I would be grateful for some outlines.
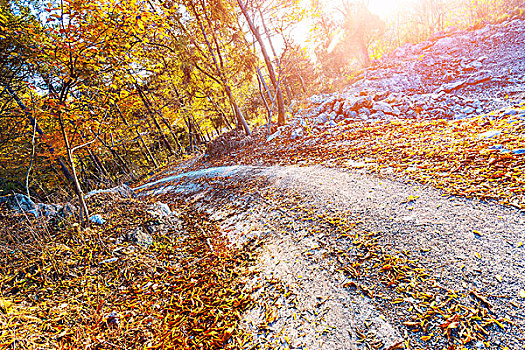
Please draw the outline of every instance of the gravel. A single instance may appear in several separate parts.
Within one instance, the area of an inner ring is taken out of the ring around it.
[[[253,293],[257,305],[244,315],[243,327],[253,336],[250,344],[265,348],[320,349],[357,349],[366,345],[359,341],[361,334],[366,333],[368,344],[381,349],[394,349],[408,339],[414,344],[420,340],[402,325],[406,310],[387,302],[380,302],[356,290],[343,287],[348,280],[333,252],[349,247],[322,227],[318,218],[322,216],[339,217],[351,222],[359,222],[359,232],[377,232],[378,242],[388,253],[406,252],[428,270],[442,287],[464,292],[474,291],[487,297],[495,314],[513,321],[514,325],[492,332],[488,340],[499,348],[520,349],[524,341],[524,319],[521,311],[525,305],[519,294],[525,285],[524,269],[525,265],[525,215],[518,210],[493,203],[446,197],[438,190],[370,175],[363,169],[351,172],[320,167],[261,167],[239,166],[226,172],[210,170],[216,177],[204,176],[205,186],[186,186],[198,180],[193,172],[191,177],[178,176],[177,185],[158,181],[156,186],[143,186],[142,195],[159,191],[158,186],[172,186],[173,194],[194,203],[196,209],[208,212],[234,245],[259,244],[259,260],[254,269],[255,277],[247,282],[247,290]],[[177,191],[181,186],[189,191]],[[469,347],[480,345],[473,341]],[[441,348],[447,344],[435,344]]]

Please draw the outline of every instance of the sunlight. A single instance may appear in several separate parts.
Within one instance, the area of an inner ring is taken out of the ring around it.
[[[370,0],[369,7],[370,11],[375,14],[379,15],[384,21],[388,21],[392,19],[393,16],[403,8],[407,6],[412,1],[408,0]]]
[[[368,7],[371,12],[377,15],[386,22],[390,22],[394,20],[395,16],[404,9],[405,9],[421,0],[369,0]],[[307,18],[294,27],[293,36],[296,41],[301,44],[305,44],[307,41],[313,25],[311,19]],[[328,12],[337,12],[337,8],[341,6],[342,1],[322,0],[323,8]],[[311,7],[311,0],[302,0],[300,5],[306,8]]]

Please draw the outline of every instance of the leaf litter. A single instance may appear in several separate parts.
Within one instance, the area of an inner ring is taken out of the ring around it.
[[[89,202],[93,210],[103,213],[108,224],[84,230],[75,225],[47,224],[34,220],[28,224],[26,218],[9,215],[1,217],[2,231],[13,233],[2,235],[1,260],[0,349],[22,348],[27,349],[135,349],[194,349],[233,348],[231,339],[238,336],[238,323],[242,313],[251,303],[251,297],[242,291],[243,286],[242,277],[253,260],[248,249],[241,251],[227,246],[222,235],[203,213],[196,212],[186,205],[176,206],[179,212],[174,223],[161,230],[153,233],[153,244],[147,248],[125,242],[117,245],[118,238],[124,232],[141,225],[160,224],[148,214],[149,204],[134,199],[110,198],[98,194]]]
[[[449,194],[484,200],[492,200],[525,210],[525,158],[521,151],[525,146],[525,123],[521,119],[506,115],[499,111],[494,111],[489,114],[467,119],[456,120],[434,119],[420,121],[408,119],[383,120],[374,122],[339,122],[336,128],[322,128],[309,132],[302,139],[293,140],[289,137],[292,130],[286,126],[280,136],[268,143],[263,133],[255,132],[248,146],[239,148],[229,154],[205,157],[199,166],[242,164],[303,165],[321,164],[325,166],[352,169],[364,168],[375,173],[408,178],[423,184],[429,184]],[[499,130],[488,137],[479,137],[491,130]],[[523,104],[516,107],[521,110],[525,109]]]

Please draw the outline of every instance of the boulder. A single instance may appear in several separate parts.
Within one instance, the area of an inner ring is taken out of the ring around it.
[[[294,140],[302,137],[304,133],[304,129],[301,127],[293,130],[290,136],[291,139]]]
[[[9,210],[20,212],[30,211],[36,209],[36,203],[27,196],[22,194],[16,193],[17,194],[0,197],[0,204],[5,203]]]
[[[117,238],[117,244],[121,244],[125,242],[129,242],[130,243],[139,245],[146,248],[150,246],[153,242],[152,236],[146,232],[142,227],[138,227],[133,230],[124,233]]]
[[[321,113],[316,119],[317,123],[320,124],[325,124],[329,119],[328,115],[325,113]]]
[[[159,220],[164,220],[172,215],[172,212],[168,205],[164,203],[160,202],[157,202],[152,205],[149,206],[148,210],[148,214],[152,216],[154,219]]]

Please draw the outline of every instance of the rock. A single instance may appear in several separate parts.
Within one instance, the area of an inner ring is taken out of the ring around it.
[[[302,128],[298,128],[293,130],[290,136],[291,139],[294,140],[302,137],[304,133],[304,129]]]
[[[372,114],[368,117],[367,118],[367,119],[372,120],[372,121],[381,119],[380,115],[378,113],[374,113]]]
[[[326,125],[330,127],[338,126],[337,125],[337,123],[332,120],[328,121]]]
[[[525,149],[516,149],[511,151],[513,152],[511,153],[518,155],[520,155],[525,154]]]
[[[34,215],[37,217],[41,216],[48,217],[54,217],[59,215],[59,212],[62,208],[62,206],[57,204],[50,204],[38,203],[35,208],[34,211]]]
[[[508,110],[503,113],[502,117],[510,116],[514,116],[520,113],[516,110]]]
[[[145,226],[146,230],[151,234],[159,232],[163,234],[163,233],[167,232],[168,228],[175,225],[182,224],[178,213],[170,210],[169,206],[161,202],[157,202],[149,206],[147,213],[151,216],[152,220]]]
[[[125,233],[120,236],[117,240],[117,244],[121,244],[125,242],[128,242],[139,245],[146,248],[150,246],[153,242],[153,239],[151,235],[144,231],[143,227],[138,227],[133,230]]]
[[[468,106],[464,108],[460,111],[463,113],[467,114],[471,114],[475,112],[476,111],[475,108]]]
[[[159,220],[163,220],[170,217],[172,214],[172,212],[168,205],[164,203],[160,202],[153,203],[155,204],[149,206],[148,210],[148,214],[152,216],[154,219]]]
[[[5,203],[9,209],[18,212],[24,211],[33,215],[36,217],[43,217],[54,218],[52,217],[66,218],[72,216],[77,211],[76,207],[69,203],[62,205],[58,204],[34,203],[28,196],[21,194],[8,195],[0,198],[0,203]]]
[[[281,131],[279,130],[277,131],[268,137],[266,141],[269,142],[275,139],[281,135]]]
[[[78,212],[78,208],[72,204],[70,203],[66,203],[58,212],[58,216],[62,218],[68,218],[75,215],[76,212]]]
[[[373,109],[379,112],[381,112],[385,114],[395,114],[394,111],[394,110],[390,104],[383,102],[376,102],[378,103],[374,104]]]
[[[444,91],[448,93],[453,91],[463,86],[467,83],[465,80],[461,80],[455,82],[441,85],[441,87],[437,90],[440,91]]]
[[[484,71],[480,71],[475,74],[471,75],[468,79],[466,83],[470,85],[474,85],[482,83],[490,80],[493,78],[491,73],[490,71],[482,70]]]
[[[328,120],[329,119],[327,114],[325,113],[323,113],[319,115],[316,119],[317,123],[320,124],[325,124]]]
[[[103,225],[105,222],[106,224],[106,220],[102,218],[103,217],[99,214],[95,214],[90,217],[89,220],[90,221],[96,224]]]
[[[342,113],[346,116],[348,117],[353,111],[354,107],[354,103],[348,100],[346,101],[345,101],[342,107]]]
[[[443,91],[438,92],[440,93],[435,93],[431,95],[431,98],[434,100],[438,100],[445,96],[447,94]]]
[[[332,121],[336,119],[337,115],[337,113],[335,112],[331,112],[328,117],[329,120]]]
[[[486,132],[479,135],[479,138],[485,138],[483,139],[491,138],[500,134],[501,134],[501,131],[497,130],[490,130]]]
[[[481,56],[477,58],[478,63],[479,62],[482,62],[488,59],[488,57],[486,56]]]
[[[322,103],[320,107],[323,112],[327,112],[331,111],[336,101],[334,97],[330,98],[329,99]]]
[[[338,101],[334,104],[333,111],[334,112],[338,114],[341,114],[342,112],[342,108],[344,103],[342,101]]]
[[[119,258],[116,257],[112,258],[106,259],[98,263],[101,264],[108,264],[113,263],[119,260]]]
[[[487,149],[491,150],[500,150],[504,149],[503,145],[499,144],[492,146]]]
[[[432,48],[435,50],[440,51],[444,51],[452,46],[456,45],[455,44],[455,39],[452,37],[447,37],[440,39],[435,42]]]
[[[367,108],[364,107],[360,109],[359,108],[358,115],[361,117],[365,116],[366,117],[370,116],[370,110]]]
[[[133,190],[126,184],[122,184],[122,185],[108,189],[90,191],[89,193],[84,196],[84,199],[88,199],[92,196],[99,194],[114,194],[119,196],[123,198],[134,198],[135,194]]]
[[[16,212],[26,211],[30,211],[36,209],[36,204],[28,196],[21,194],[17,193],[17,194],[0,197],[0,204],[5,203],[9,210],[18,211]]]

